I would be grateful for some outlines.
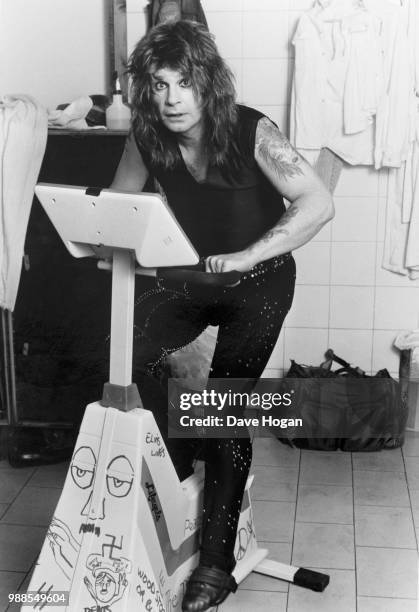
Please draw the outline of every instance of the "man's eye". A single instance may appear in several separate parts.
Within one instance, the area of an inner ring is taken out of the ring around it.
[[[166,84],[163,82],[156,82],[154,85],[154,89],[157,91],[162,91],[164,88],[165,90]]]
[[[180,83],[181,86],[186,88],[191,87],[191,82],[190,78],[184,78]]]

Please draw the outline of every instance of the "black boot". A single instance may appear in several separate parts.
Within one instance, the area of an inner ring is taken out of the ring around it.
[[[193,572],[189,579],[184,597],[182,603],[182,612],[203,612],[222,603],[230,593],[237,591],[237,583],[232,575],[222,570],[215,567],[198,566]]]

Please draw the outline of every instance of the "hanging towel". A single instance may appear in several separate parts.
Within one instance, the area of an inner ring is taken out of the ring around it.
[[[410,279],[415,280],[419,278],[419,100],[416,111],[416,138],[411,144],[406,162],[399,169],[390,169],[387,199],[386,232],[384,246],[383,267],[388,270],[409,276]]]
[[[31,97],[24,95],[8,95],[0,98],[0,154],[1,158],[0,187],[0,307],[10,310],[14,309],[20,277],[26,231],[34,192],[46,145],[47,135],[47,111]]]
[[[410,216],[406,244],[405,265],[409,272],[410,278],[414,280],[419,278],[419,142],[415,142],[412,163],[413,167],[416,171],[413,175],[411,181],[411,189],[412,193],[410,205]]]
[[[403,186],[404,168],[405,164],[400,168],[390,168],[389,173],[387,192],[387,202],[385,232],[384,248],[382,264],[383,268],[399,274],[407,275],[408,271],[405,266],[406,244],[407,238],[408,224],[402,222],[403,200]]]
[[[199,22],[208,29],[208,25],[206,19],[200,0],[151,0],[151,1],[148,7],[149,13],[149,27],[165,22],[183,19]]]

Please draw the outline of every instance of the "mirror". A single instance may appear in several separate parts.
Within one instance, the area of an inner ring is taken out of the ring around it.
[[[110,73],[111,84],[113,87],[113,78],[114,72],[117,72],[120,82],[124,97],[127,98],[127,77],[125,73],[126,69],[128,52],[127,47],[127,4],[126,0],[111,0],[109,10],[109,41],[110,63],[111,75]]]
[[[128,58],[135,45],[146,32],[148,28],[150,2],[147,0],[108,0],[109,4],[109,24],[110,30],[109,34],[110,70],[110,78],[115,70],[119,76],[124,98],[127,99],[128,89],[128,79],[125,73],[127,64]]]

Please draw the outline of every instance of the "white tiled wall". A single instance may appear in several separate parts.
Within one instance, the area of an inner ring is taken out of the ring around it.
[[[69,102],[80,96],[92,94],[106,94],[108,75],[107,57],[108,7],[107,0],[31,0],[0,0],[0,95],[18,93],[30,94],[46,107],[55,108],[57,104]]]
[[[327,348],[332,347],[337,354],[368,371],[386,367],[395,374],[398,369],[398,354],[391,346],[399,330],[416,328],[419,324],[419,283],[383,270],[381,266],[385,226],[387,171],[376,172],[368,167],[344,168],[335,193],[336,216],[333,221],[318,234],[313,241],[295,252],[297,264],[297,284],[294,305],[264,375],[274,376],[286,369],[291,358],[308,363],[320,363]],[[311,7],[313,0],[201,0],[211,30],[221,51],[236,75],[239,101],[255,107],[267,114],[287,133],[288,117],[293,61],[292,35],[301,12]],[[132,46],[145,30],[144,8],[146,0],[128,0],[128,10],[135,15],[136,26],[129,29],[128,44]]]

